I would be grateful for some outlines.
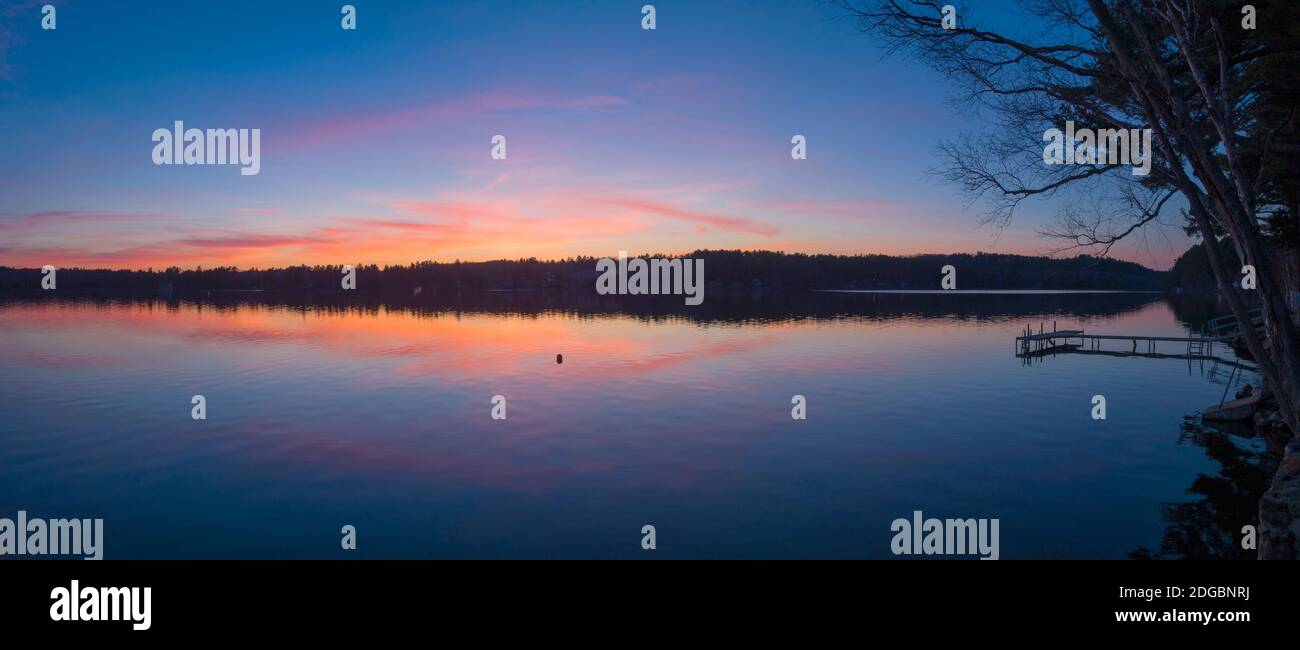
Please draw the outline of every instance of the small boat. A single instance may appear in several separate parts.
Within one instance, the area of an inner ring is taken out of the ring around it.
[[[1202,415],[1203,420],[1222,421],[1239,421],[1251,419],[1256,411],[1258,403],[1262,395],[1262,391],[1258,391],[1251,395],[1218,405],[1212,405],[1203,410]]]

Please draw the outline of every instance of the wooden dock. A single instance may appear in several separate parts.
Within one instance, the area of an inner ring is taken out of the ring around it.
[[[1101,354],[1112,356],[1144,356],[1162,358],[1217,359],[1213,354],[1214,343],[1227,340],[1229,336],[1217,336],[1206,334],[1194,337],[1180,337],[1133,335],[1106,335],[1088,334],[1083,330],[1057,330],[1055,321],[1048,332],[1042,322],[1035,333],[1032,326],[1027,326],[1015,340],[1016,356],[1022,358],[1039,357],[1064,353]],[[1122,342],[1120,350],[1105,349],[1106,342]],[[1169,343],[1181,344],[1179,353],[1168,353]],[[1160,343],[1165,343],[1166,352],[1160,352]]]

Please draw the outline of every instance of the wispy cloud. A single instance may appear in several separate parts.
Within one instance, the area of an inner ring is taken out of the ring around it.
[[[634,80],[630,85],[637,91],[652,93],[663,92],[670,92],[674,93],[696,88],[707,83],[716,83],[716,79],[712,75],[689,73],[680,73]]]
[[[153,222],[175,218],[169,215],[158,213],[129,213],[66,211],[45,211],[10,215],[0,215],[0,232],[10,233],[53,230],[63,226],[105,223]]]
[[[754,202],[743,202],[739,204],[740,208],[767,212],[807,216],[845,218],[855,218],[879,216],[883,213],[904,211],[909,207],[897,202],[887,201],[797,199]]]
[[[237,249],[260,248],[277,248],[289,246],[298,246],[327,242],[328,238],[308,236],[291,236],[248,234],[235,234],[230,236],[216,237],[196,237],[177,240],[173,243],[178,246],[199,249]]]
[[[8,265],[102,266],[128,268],[177,264],[184,266],[206,265],[263,266],[309,263],[400,263],[439,258],[482,259],[542,255],[564,256],[603,251],[639,234],[662,232],[661,220],[686,222],[701,231],[715,231],[772,237],[778,228],[746,218],[698,210],[683,203],[647,199],[610,192],[593,196],[577,191],[550,190],[526,195],[492,198],[455,196],[455,200],[391,199],[377,203],[377,214],[283,217],[244,229],[214,228],[206,221],[157,213],[132,214],[61,211],[0,217],[0,231],[21,230],[23,237],[12,239],[3,255]],[[112,229],[102,237],[68,237],[58,234],[72,225],[87,223],[112,223]],[[160,228],[157,221],[169,220],[167,228]]]
[[[313,121],[292,129],[277,142],[277,148],[297,148],[315,145],[334,140],[352,138],[379,130],[408,128],[436,124],[450,120],[484,116],[498,112],[531,109],[560,109],[579,110],[623,106],[631,103],[626,98],[609,95],[599,95],[563,98],[498,91],[470,95],[413,107],[374,111],[368,113],[333,116]]]
[[[229,216],[257,216],[262,217],[283,215],[286,212],[281,208],[240,208],[230,210],[225,213]]]
[[[590,200],[596,203],[624,208],[636,212],[646,213],[697,224],[703,227],[716,229],[724,231],[754,234],[765,236],[774,236],[779,230],[775,227],[746,218],[725,216],[687,209],[660,202],[648,200],[604,196],[606,197],[591,197]]]

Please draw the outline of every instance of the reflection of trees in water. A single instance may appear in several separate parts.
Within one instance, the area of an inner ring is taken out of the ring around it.
[[[1182,296],[1172,297],[1169,302],[1175,317],[1180,323],[1192,331],[1198,331],[1208,321],[1214,318],[1229,313],[1229,309],[1225,301],[1216,293],[1194,293]]]
[[[1177,320],[1191,331],[1196,332],[1208,321],[1217,317],[1229,315],[1231,312],[1227,302],[1219,292],[1209,293],[1191,293],[1181,296],[1170,295],[1168,301]],[[1259,303],[1253,291],[1244,291],[1239,293],[1248,306],[1255,306]]]
[[[1210,293],[1191,293],[1181,296],[1170,296],[1168,301],[1172,308],[1176,319],[1191,331],[1199,331],[1206,322],[1214,318],[1231,314],[1227,301],[1217,292]],[[1259,304],[1252,292],[1240,292],[1243,300],[1249,305],[1253,306]]]
[[[305,312],[366,314],[395,310],[430,316],[451,313],[505,314],[531,316],[553,313],[590,317],[621,316],[648,321],[675,320],[728,323],[775,322],[803,319],[864,319],[873,320],[921,319],[997,320],[1013,323],[1019,328],[1032,318],[1034,323],[1055,318],[1078,319],[1113,317],[1135,312],[1163,299],[1160,294],[1138,293],[973,294],[960,292],[915,294],[797,292],[781,291],[707,292],[702,306],[684,306],[683,296],[607,296],[575,292],[477,292],[452,295],[357,291],[341,292],[179,292],[169,300],[146,294],[60,293],[59,298],[42,295],[13,299],[8,303],[65,300],[103,304],[145,303],[164,310],[195,306],[222,311],[253,307],[282,308]],[[7,302],[0,297],[0,310]]]
[[[1258,526],[1258,503],[1269,484],[1281,454],[1281,441],[1253,439],[1253,428],[1244,424],[1222,426],[1203,424],[1194,419],[1182,423],[1179,442],[1196,444],[1204,449],[1207,456],[1220,466],[1216,475],[1197,474],[1187,492],[1199,498],[1188,502],[1162,504],[1160,514],[1167,525],[1159,549],[1155,551],[1140,546],[1129,554],[1133,559],[1255,559],[1256,551],[1241,549],[1242,527],[1246,525]]]

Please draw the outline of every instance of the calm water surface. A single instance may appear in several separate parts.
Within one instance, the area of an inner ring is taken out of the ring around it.
[[[1222,397],[1229,368],[1184,360],[1061,355],[1028,364],[1014,356],[1013,339],[1028,323],[1105,333],[1182,335],[1210,313],[1153,295],[881,295],[813,294],[786,301],[769,297],[707,302],[703,311],[503,296],[478,305],[369,301],[334,303],[272,296],[193,300],[16,298],[0,304],[0,516],[103,517],[106,558],[217,557],[641,557],[640,528],[650,522],[659,530],[656,557],[889,557],[890,521],[921,509],[928,517],[999,517],[1002,558],[1124,558],[1141,548],[1208,558],[1232,553],[1230,529],[1248,523],[1267,474],[1267,444],[1184,419]],[[348,555],[338,545],[342,524],[357,526],[359,550]],[[508,398],[508,420],[492,421],[490,400],[496,393]],[[190,419],[192,394],[207,397],[207,421]],[[807,396],[808,420],[790,419],[794,394]],[[1089,418],[1095,393],[1109,401],[1106,421]]]

